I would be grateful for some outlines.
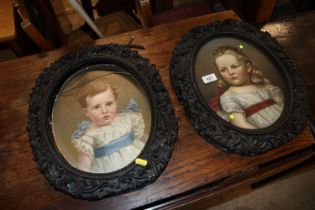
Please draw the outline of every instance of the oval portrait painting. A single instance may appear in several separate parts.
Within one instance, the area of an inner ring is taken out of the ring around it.
[[[196,26],[183,36],[182,40],[176,45],[170,67],[170,73],[172,84],[177,95],[195,129],[209,143],[224,151],[236,153],[245,156],[257,155],[283,145],[292,139],[304,129],[307,113],[307,101],[305,84],[298,74],[294,62],[284,51],[275,38],[265,32],[260,31],[257,27],[242,21],[229,19],[231,20],[215,21],[206,25]]]
[[[109,44],[91,46],[76,52],[69,52],[53,63],[40,74],[30,96],[28,130],[34,159],[37,167],[45,176],[51,185],[58,190],[77,198],[91,200],[97,200],[141,189],[155,181],[166,167],[172,153],[177,136],[178,128],[173,108],[168,93],[154,64],[149,63],[149,59],[140,56],[137,51],[132,49],[138,45],[127,45]]]
[[[138,84],[137,80],[130,75],[127,71],[117,71],[109,69],[97,68],[87,71],[82,71],[73,75],[67,80],[59,91],[55,101],[52,113],[52,129],[55,142],[60,152],[67,162],[73,167],[79,170],[91,173],[109,173],[117,171],[127,166],[137,158],[144,148],[150,134],[151,126],[151,112],[150,103],[143,88]]]
[[[243,129],[263,129],[275,124],[280,117],[284,109],[285,99],[283,83],[276,68],[270,59],[256,47],[246,42],[235,38],[224,37],[212,39],[202,46],[196,55],[195,66],[195,81],[202,97],[205,101],[208,107],[220,117],[231,125]]]

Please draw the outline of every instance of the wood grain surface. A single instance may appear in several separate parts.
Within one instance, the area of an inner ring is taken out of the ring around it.
[[[137,50],[144,57],[149,58],[151,63],[156,64],[163,81],[169,92],[179,123],[179,133],[172,156],[166,169],[156,182],[140,190],[125,194],[97,201],[87,201],[75,199],[61,192],[56,191],[36,168],[35,163],[32,158],[32,153],[26,128],[29,95],[38,75],[55,60],[70,51],[77,50],[85,46],[78,46],[74,48],[65,48],[0,63],[0,134],[1,138],[0,145],[0,209],[104,209],[161,208],[173,208],[211,196],[230,189],[241,184],[248,184],[284,170],[314,156],[313,150],[309,149],[314,143],[310,129],[306,128],[296,139],[277,149],[255,157],[242,157],[238,155],[225,153],[211,146],[196,133],[184,112],[183,108],[178,102],[171,86],[169,75],[169,65],[173,49],[184,33],[185,33],[195,25],[205,24],[211,21],[229,18],[238,18],[232,11],[222,12],[141,30],[97,40],[94,44],[120,43],[125,45],[131,36],[135,37],[134,44],[143,44],[146,50]]]
[[[313,119],[315,119],[315,79],[313,67],[315,63],[315,11],[312,11],[287,18],[283,18],[273,22],[265,24],[261,29],[263,31],[267,31],[274,37],[275,37],[280,44],[284,48],[288,55],[292,58],[295,63],[297,70],[300,74],[304,80],[309,86],[309,91],[310,107]]]
[[[14,12],[13,5],[11,1],[12,0],[1,0],[0,3],[0,42],[8,41],[9,40],[14,39],[16,35],[15,24]]]

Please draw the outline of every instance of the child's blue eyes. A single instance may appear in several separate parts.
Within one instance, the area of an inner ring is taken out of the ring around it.
[[[99,106],[94,106],[93,109],[97,109],[101,107],[98,105]]]
[[[235,64],[230,67],[233,69],[235,69],[240,67],[242,65],[238,64]],[[227,71],[227,68],[223,68],[218,71],[223,72]]]
[[[101,105],[95,105],[97,106],[93,106],[92,109],[100,109],[101,107]],[[113,104],[113,102],[108,102],[110,103],[106,103],[106,106],[112,106]]]

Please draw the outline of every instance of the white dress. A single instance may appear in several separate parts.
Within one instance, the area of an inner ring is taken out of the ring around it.
[[[247,121],[253,125],[259,128],[264,128],[269,126],[273,124],[280,116],[283,110],[284,98],[282,91],[278,87],[268,84],[252,92],[244,93],[233,93],[223,94],[220,99],[221,106],[223,111],[227,113],[236,112],[241,112],[245,113],[246,109],[254,105],[267,100],[272,99],[275,103],[260,110],[247,117]]]
[[[120,169],[126,166],[136,159],[136,158],[140,153],[145,145],[143,140],[144,134],[144,127],[145,127],[143,119],[142,114],[138,112],[123,112],[118,114],[117,115],[115,121],[111,124],[97,129],[90,132],[85,133],[85,129],[86,129],[90,122],[86,121],[81,122],[78,130],[74,134],[72,138],[72,142],[77,150],[89,156],[92,160],[92,165],[89,172],[96,173],[103,173],[112,172]],[[122,137],[130,135],[131,133],[134,140],[130,144],[119,149],[119,150],[107,155],[96,155],[96,151],[100,148],[104,148],[107,145]]]

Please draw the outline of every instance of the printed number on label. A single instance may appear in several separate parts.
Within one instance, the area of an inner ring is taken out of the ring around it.
[[[212,82],[217,81],[217,78],[215,74],[213,73],[208,75],[202,76],[203,83],[204,82],[206,84]]]

